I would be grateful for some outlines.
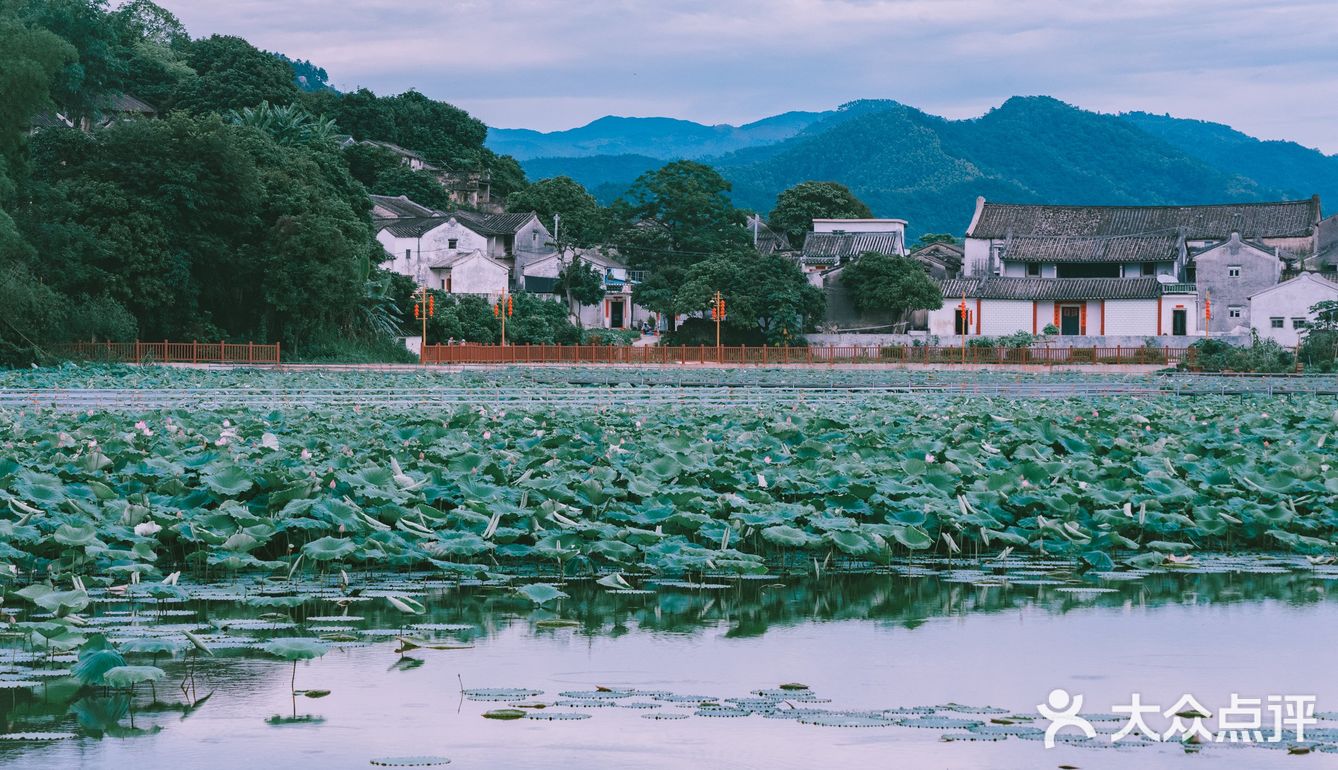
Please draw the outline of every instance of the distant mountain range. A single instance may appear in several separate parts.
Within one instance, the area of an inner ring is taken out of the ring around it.
[[[790,112],[743,126],[711,126],[665,118],[602,118],[581,128],[549,133],[512,129],[490,129],[487,145],[497,152],[517,155],[531,180],[563,174],[576,178],[605,202],[617,196],[640,174],[675,158],[693,158],[712,164],[733,183],[736,205],[767,212],[782,189],[806,180],[833,180],[847,185],[880,216],[907,218],[913,233],[948,232],[960,235],[968,225],[976,196],[1011,202],[1156,205],[1305,198],[1321,194],[1327,214],[1338,207],[1338,157],[1284,141],[1261,141],[1221,124],[1141,113],[1113,115],[1085,111],[1048,97],[1015,97],[980,118],[950,121],[892,101],[862,100],[829,112]]]

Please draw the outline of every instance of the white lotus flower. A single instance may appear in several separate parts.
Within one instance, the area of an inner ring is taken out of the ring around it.
[[[279,450],[279,443],[276,435],[266,431],[261,438],[261,446],[268,449],[275,450]]]
[[[301,459],[306,460],[311,458],[312,456],[311,452],[307,448],[302,448],[300,455]]]
[[[924,462],[933,464],[936,460],[936,456],[931,453],[925,455]]]
[[[765,489],[768,487],[768,483],[764,475],[760,474],[757,475],[758,485],[759,487]]]
[[[482,435],[483,439],[486,440],[490,439],[491,435],[491,431],[484,431]]]
[[[151,536],[162,530],[162,527],[153,521],[145,521],[135,526],[134,531],[137,536],[146,537]]]

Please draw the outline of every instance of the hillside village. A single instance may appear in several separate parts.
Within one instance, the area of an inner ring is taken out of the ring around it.
[[[55,315],[28,314],[27,327],[0,331],[6,358],[30,361],[46,340],[206,339],[284,343],[300,355],[402,356],[426,343],[815,346],[1055,346],[1184,348],[1206,338],[1245,347],[1263,339],[1289,350],[1302,344],[1321,310],[1327,330],[1338,298],[1338,214],[1325,217],[1320,196],[1260,198],[1295,188],[1297,178],[1270,176],[1264,184],[1185,154],[1140,197],[1135,180],[1119,178],[1089,145],[1105,143],[1156,173],[1152,158],[1182,151],[1163,137],[1193,134],[1190,122],[1144,115],[1098,116],[1047,98],[1014,98],[975,121],[944,121],[892,102],[865,100],[823,113],[792,113],[735,131],[651,120],[670,156],[679,131],[702,138],[695,160],[658,160],[606,201],[568,175],[529,179],[518,160],[489,149],[489,128],[462,110],[412,91],[393,96],[330,89],[313,68],[224,35],[192,40],[170,15],[144,1],[106,15],[106,37],[126,61],[74,93],[35,84],[13,143],[19,190],[8,210],[19,246],[5,253],[18,304],[60,307]],[[928,188],[939,168],[910,169],[886,152],[821,160],[832,142],[880,141],[903,124],[972,139],[932,161],[966,171]],[[977,162],[1040,118],[1072,147],[988,179]],[[854,190],[878,190],[879,181],[920,191],[917,199],[879,194],[867,205]],[[1328,156],[1305,150],[1319,189],[1329,189]],[[556,136],[501,132],[496,146],[522,135],[532,156]],[[134,58],[147,47],[181,66],[160,71]],[[796,178],[804,157],[841,179]],[[1185,201],[1133,206],[1128,198],[1165,200],[1183,176]],[[503,299],[520,300],[520,315],[502,332]],[[1056,200],[1035,200],[1046,178],[1058,179]],[[614,133],[630,121],[609,119],[589,128]],[[107,173],[150,155],[134,175]],[[1256,165],[1271,149],[1242,143]],[[608,137],[574,153],[620,147]],[[1073,198],[1104,197],[1113,205],[1074,205]],[[772,196],[773,208],[738,205]],[[762,175],[734,184],[744,166]]]

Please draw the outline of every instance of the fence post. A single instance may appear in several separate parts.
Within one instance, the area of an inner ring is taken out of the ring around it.
[[[281,341],[277,340],[276,341],[274,349],[275,353],[275,358],[274,363],[278,366],[281,362]]]
[[[253,341],[248,341],[248,364],[254,364],[254,345]]]

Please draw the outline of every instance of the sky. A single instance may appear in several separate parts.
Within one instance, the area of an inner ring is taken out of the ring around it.
[[[180,18],[194,36],[235,33],[262,47],[322,65],[340,91],[364,86],[384,95],[413,89],[464,108],[491,126],[558,131],[607,115],[676,117],[706,123],[742,123],[790,110],[824,110],[858,98],[888,98],[949,118],[976,117],[1014,95],[1050,95],[1090,111],[1113,112],[1136,110],[1221,122],[1263,139],[1287,139],[1338,154],[1338,7],[1336,0],[716,0],[443,0],[157,0]]]

